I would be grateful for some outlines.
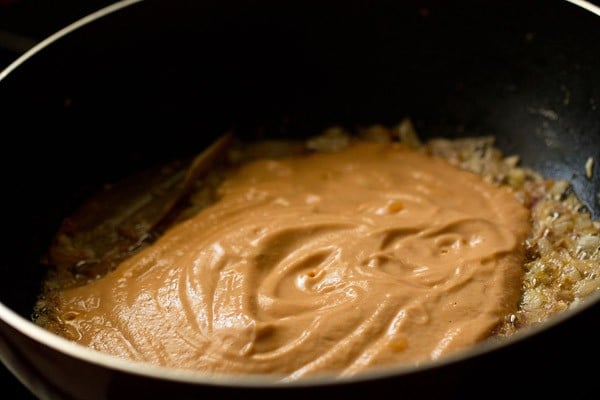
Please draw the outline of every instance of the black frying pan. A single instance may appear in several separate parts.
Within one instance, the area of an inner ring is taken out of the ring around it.
[[[276,387],[269,382],[196,379],[180,374],[135,367],[70,346],[27,323],[45,270],[38,260],[63,217],[103,184],[163,161],[196,153],[221,133],[232,127],[242,136],[309,136],[335,123],[350,127],[375,123],[393,124],[408,114],[423,137],[495,134],[499,148],[522,156],[523,163],[549,176],[568,179],[596,219],[600,217],[600,173],[586,178],[584,164],[589,156],[600,162],[600,16],[564,0],[476,1],[256,1],[166,1],[125,2],[115,9],[27,55],[0,75],[1,129],[5,142],[2,160],[4,227],[7,234],[0,273],[0,354],[4,362],[42,398],[106,398],[131,393],[150,398],[170,393],[178,398],[214,396],[309,396],[323,394],[335,398],[363,397],[382,390],[390,393],[463,398],[498,391],[515,392],[514,382],[536,382],[519,390],[552,394],[574,382],[576,395],[593,397],[595,373],[582,364],[582,357],[600,357],[596,321],[600,316],[598,296],[589,305],[514,340],[507,346],[482,346],[465,356],[413,370],[393,369],[381,374],[334,382],[328,380]]]

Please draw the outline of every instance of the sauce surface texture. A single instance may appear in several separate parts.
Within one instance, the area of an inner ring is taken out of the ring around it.
[[[191,218],[175,226],[152,245],[124,262],[114,271],[89,284],[60,292],[56,305],[64,336],[103,352],[135,360],[212,373],[271,373],[293,380],[325,371],[349,376],[375,366],[403,363],[415,364],[434,359],[476,343],[490,336],[503,319],[517,308],[521,290],[523,243],[530,229],[529,215],[510,190],[485,182],[480,176],[451,167],[446,161],[396,145],[358,142],[341,151],[250,162],[226,179],[219,188],[220,200]]]

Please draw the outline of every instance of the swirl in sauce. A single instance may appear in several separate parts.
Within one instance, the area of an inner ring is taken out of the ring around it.
[[[169,231],[155,243],[121,264],[115,271],[85,286],[62,291],[57,305],[64,336],[101,351],[134,360],[213,373],[276,373],[292,380],[324,371],[348,376],[375,366],[403,363],[413,364],[435,359],[488,338],[505,316],[516,309],[520,294],[524,241],[529,229],[528,212],[508,189],[487,183],[477,175],[459,170],[442,160],[397,145],[358,142],[341,151],[251,162],[224,181],[219,190],[220,200]]]

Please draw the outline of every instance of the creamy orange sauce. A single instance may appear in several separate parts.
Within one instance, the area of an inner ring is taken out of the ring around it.
[[[83,287],[63,291],[58,298],[58,313],[67,337],[95,349],[122,357],[173,367],[220,373],[278,373],[291,380],[322,372],[351,375],[374,366],[404,363],[415,364],[438,358],[489,337],[507,314],[516,310],[520,294],[524,241],[529,229],[528,212],[508,189],[491,185],[474,174],[453,168],[447,162],[395,144],[357,143],[342,151],[251,162],[221,184],[219,201],[169,231],[154,244],[129,259],[108,275]]]

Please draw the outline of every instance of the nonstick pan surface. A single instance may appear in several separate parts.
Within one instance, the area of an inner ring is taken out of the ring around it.
[[[0,104],[6,156],[2,158],[6,233],[0,293],[0,347],[3,361],[41,398],[120,398],[132,393],[150,398],[171,395],[181,398],[208,396],[305,396],[321,394],[336,398],[365,396],[377,390],[414,395],[462,398],[498,390],[515,391],[514,382],[531,382],[531,393],[567,389],[583,397],[596,393],[592,385],[568,382],[588,382],[594,375],[580,360],[600,356],[596,341],[600,308],[597,297],[591,304],[505,346],[476,349],[472,354],[418,370],[399,369],[339,382],[324,381],[278,387],[259,381],[213,381],[131,366],[74,349],[36,329],[28,320],[46,268],[38,262],[62,219],[103,184],[168,159],[189,156],[232,127],[242,136],[305,137],[334,124],[352,127],[376,123],[392,124],[410,115],[422,137],[494,135],[503,152],[520,155],[523,163],[546,175],[569,180],[595,218],[599,218],[600,174],[586,177],[584,164],[590,156],[600,163],[600,16],[566,1],[381,1],[311,2],[175,1],[124,2],[99,18],[90,18],[71,31],[31,52],[0,75]]]

